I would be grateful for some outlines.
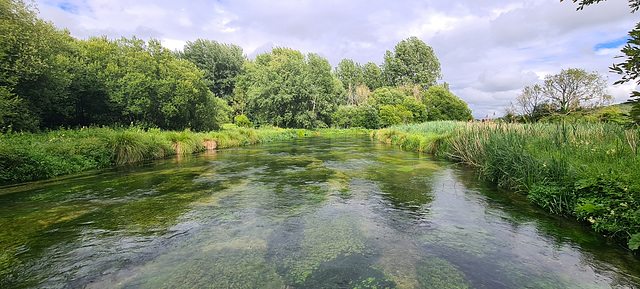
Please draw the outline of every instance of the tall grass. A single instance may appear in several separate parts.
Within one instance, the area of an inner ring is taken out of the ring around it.
[[[627,241],[630,248],[637,249],[640,242],[640,158],[637,146],[640,135],[638,129],[629,129],[619,125],[603,123],[557,124],[515,124],[494,122],[468,123],[441,122],[390,128],[376,132],[376,137],[383,141],[409,149],[427,151],[430,146],[411,140],[434,141],[431,151],[446,158],[475,167],[483,177],[501,186],[526,193],[532,202],[554,213],[571,216],[589,223],[596,230],[616,239]]]
[[[0,135],[0,184],[39,180],[72,173],[114,165],[129,164],[147,160],[158,159],[178,154],[185,155],[205,151],[204,141],[215,141],[218,148],[227,148],[293,138],[306,135],[306,130],[293,130],[270,127],[258,129],[242,129],[235,126],[229,126],[222,130],[206,133],[198,133],[187,130],[179,132],[154,129],[144,129],[137,127],[118,128],[102,127],[94,127],[74,129],[62,129],[40,133],[19,133],[13,132]]]
[[[446,140],[450,139],[457,130],[463,126],[463,123],[448,121],[438,121],[419,124],[411,124],[398,126],[394,126],[376,131],[371,134],[380,141],[400,147],[408,150],[412,150],[437,154],[440,152],[440,147],[446,143]]]

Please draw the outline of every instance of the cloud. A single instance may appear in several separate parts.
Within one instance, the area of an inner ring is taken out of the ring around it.
[[[504,69],[494,70],[488,70],[481,72],[478,77],[478,81],[471,86],[474,88],[482,91],[497,92],[502,92],[517,89],[521,89],[522,87],[530,85],[537,82],[540,78],[533,72],[524,72],[518,69],[512,67],[508,67]]]
[[[327,58],[334,67],[341,59],[348,58],[363,64],[369,62],[381,64],[385,50],[392,50],[396,43],[411,36],[416,36],[433,47],[442,65],[444,80],[449,83],[454,93],[468,102],[476,117],[483,117],[496,111],[499,115],[526,85],[531,85],[548,74],[555,74],[566,68],[581,68],[609,76],[611,84],[619,77],[609,73],[608,67],[618,61],[614,57],[619,54],[620,42],[637,21],[636,15],[631,14],[626,1],[607,1],[576,11],[577,5],[569,1],[526,0],[515,2],[508,0],[419,1],[415,0],[384,1],[380,0],[327,1],[305,0],[258,1],[248,0],[192,0],[188,1],[146,0],[131,1],[117,0],[36,0],[43,18],[50,20],[59,27],[69,29],[73,36],[81,38],[104,35],[114,38],[136,36],[143,39],[158,38],[170,49],[180,48],[186,41],[201,38],[239,45],[251,57],[277,46],[291,47],[306,53],[313,52]],[[621,101],[634,87],[627,85],[608,89]]]

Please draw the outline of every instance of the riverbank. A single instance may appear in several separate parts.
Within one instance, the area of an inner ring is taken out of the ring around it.
[[[626,243],[631,250],[637,250],[640,245],[640,160],[639,152],[640,136],[638,129],[627,129],[621,125],[601,123],[571,124],[512,124],[488,122],[484,123],[431,122],[422,124],[393,127],[377,131],[371,134],[379,140],[404,149],[427,152],[475,167],[482,177],[502,187],[525,193],[530,201],[554,213],[571,217],[590,223],[593,229],[609,237]]]
[[[174,155],[184,155],[201,152],[211,149],[235,147],[288,139],[304,136],[310,132],[305,130],[295,129],[282,129],[273,127],[257,129],[246,129],[228,125],[225,129],[206,133],[198,133],[187,130],[181,132],[167,131],[156,129],[144,129],[137,127],[87,127],[76,129],[62,129],[40,133],[9,133],[0,135],[0,184],[14,183],[46,179],[87,170],[162,158]]]

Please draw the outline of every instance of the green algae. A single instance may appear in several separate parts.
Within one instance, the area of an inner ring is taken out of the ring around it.
[[[420,288],[432,288],[437,289],[441,288],[446,289],[465,289],[470,287],[465,275],[458,267],[443,259],[435,257],[431,257],[423,260],[422,264],[418,265],[418,276],[417,280],[419,284]]]
[[[346,257],[357,254],[364,254],[366,249],[364,239],[362,235],[358,233],[358,229],[355,225],[351,216],[339,213],[335,215],[327,216],[325,212],[320,212],[320,216],[312,215],[304,219],[304,225],[298,251],[280,260],[287,271],[287,280],[297,284],[304,284],[307,278],[312,274],[324,263],[332,261],[341,256]]]
[[[0,233],[5,248],[0,254],[0,287],[13,288],[42,287],[107,288],[491,288],[495,285],[534,288],[570,287],[576,284],[585,288],[616,284],[634,286],[639,283],[619,272],[602,274],[604,266],[595,265],[589,253],[581,254],[571,234],[558,234],[558,230],[544,229],[553,222],[539,220],[541,213],[528,206],[520,213],[521,204],[504,202],[470,189],[477,181],[467,178],[460,182],[451,165],[429,161],[411,153],[391,151],[372,143],[341,138],[335,139],[315,138],[259,148],[226,150],[213,154],[158,162],[154,165],[122,168],[98,175],[32,185],[17,199],[19,189],[11,188],[12,193],[0,192],[0,226],[11,229]],[[569,257],[564,264],[552,261],[558,255]],[[576,271],[578,265],[592,268],[581,273]],[[615,262],[634,263],[633,259],[621,259]]]

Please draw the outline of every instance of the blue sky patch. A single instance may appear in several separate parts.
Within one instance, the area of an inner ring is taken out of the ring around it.
[[[628,37],[624,37],[608,42],[596,44],[594,48],[595,51],[598,51],[604,49],[618,48],[619,47],[626,43],[628,41]]]
[[[78,14],[79,12],[78,6],[74,4],[64,1],[61,2],[56,5],[56,6],[65,11],[74,14]]]

